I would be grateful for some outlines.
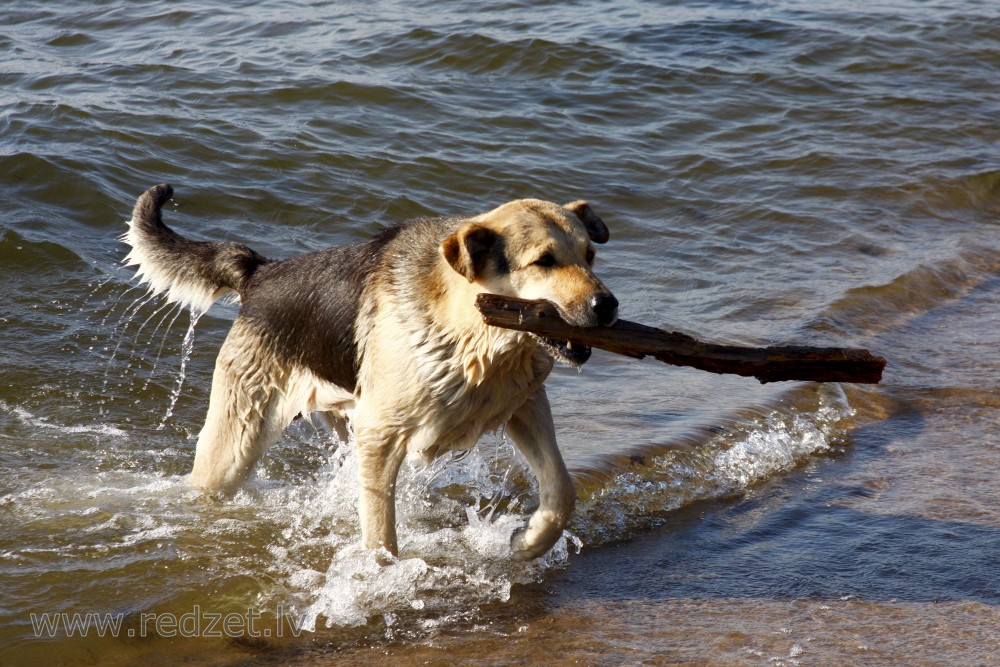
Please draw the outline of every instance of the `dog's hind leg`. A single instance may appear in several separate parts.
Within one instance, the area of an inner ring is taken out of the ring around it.
[[[286,366],[278,362],[265,343],[249,326],[238,318],[219,352],[215,368],[207,418],[198,438],[194,464],[190,479],[194,485],[208,491],[234,492],[247,478],[261,455],[276,440],[298,411],[287,390],[290,372]]]
[[[549,405],[545,391],[542,387],[518,409],[507,423],[506,430],[528,462],[538,481],[540,498],[539,506],[530,518],[527,527],[515,534],[511,541],[515,559],[529,560],[544,554],[559,538],[575,506],[576,494],[574,485],[558,449]]]

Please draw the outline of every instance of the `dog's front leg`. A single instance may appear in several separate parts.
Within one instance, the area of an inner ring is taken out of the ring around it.
[[[514,535],[511,542],[515,558],[525,560],[536,558],[548,551],[559,538],[573,510],[576,500],[575,488],[558,449],[549,405],[544,388],[541,388],[518,409],[507,423],[506,430],[528,462],[538,481],[540,497],[539,506],[530,518],[527,527]]]
[[[385,549],[394,556],[398,555],[397,534],[395,524],[395,500],[396,482],[399,470],[406,453],[405,443],[401,443],[398,438],[384,433],[382,429],[357,426],[356,433],[359,462],[360,490],[359,508],[363,547],[370,549]]]

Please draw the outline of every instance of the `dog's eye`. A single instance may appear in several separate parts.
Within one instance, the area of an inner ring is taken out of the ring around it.
[[[596,254],[594,249],[588,246],[586,253],[585,258],[588,265],[592,265],[595,259],[595,254]]]
[[[556,262],[554,255],[551,253],[545,253],[538,259],[533,263],[536,266],[547,268],[551,268],[555,266]]]

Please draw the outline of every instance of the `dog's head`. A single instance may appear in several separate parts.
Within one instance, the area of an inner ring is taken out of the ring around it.
[[[440,244],[441,253],[455,271],[490,292],[527,299],[543,299],[552,302],[566,321],[573,325],[586,327],[613,324],[617,319],[618,301],[592,271],[596,244],[606,243],[609,238],[608,228],[584,200],[562,206],[541,200],[527,199],[514,201],[466,221]],[[571,363],[582,363],[589,357],[590,349],[576,345],[556,344],[552,350],[552,341],[546,341],[555,356]]]

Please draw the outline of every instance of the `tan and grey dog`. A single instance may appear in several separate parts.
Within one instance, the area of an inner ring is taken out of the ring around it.
[[[575,489],[557,447],[552,419],[543,384],[555,359],[579,365],[589,357],[589,348],[540,340],[534,335],[486,326],[474,304],[478,292],[552,301],[567,321],[578,326],[608,325],[616,321],[618,301],[593,273],[594,244],[608,241],[608,228],[585,201],[562,206],[539,200],[517,200],[475,217],[419,220],[390,228],[366,243],[334,247],[278,261],[267,260],[242,244],[193,241],[179,235],[162,223],[161,208],[174,192],[169,185],[157,185],[139,197],[123,240],[132,247],[126,263],[138,266],[138,278],[169,299],[203,311],[224,294],[237,294],[242,307],[218,355],[206,421],[198,439],[191,483],[208,491],[233,491],[244,482],[263,453],[298,414],[321,413],[343,438],[352,425],[360,464],[360,520],[364,547],[398,553],[395,519],[395,483],[401,463],[409,453],[428,461],[448,451],[470,449],[483,433],[504,427],[539,479],[540,502],[525,528],[511,538],[515,558],[530,559],[544,554],[559,538],[575,504]]]

